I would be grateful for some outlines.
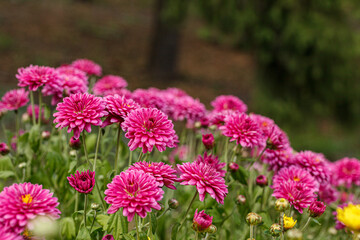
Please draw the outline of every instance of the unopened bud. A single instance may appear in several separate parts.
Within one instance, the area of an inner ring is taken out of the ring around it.
[[[281,226],[277,223],[273,223],[275,224],[272,224],[269,230],[271,235],[274,237],[276,237],[280,236],[281,232]]]
[[[25,168],[27,164],[25,163],[27,162],[23,162],[18,165],[18,166],[21,170],[21,168]]]
[[[42,139],[46,140],[50,138],[51,134],[49,131],[43,131],[41,137],[42,135]]]
[[[175,199],[169,199],[168,202],[169,208],[172,209],[177,209],[179,205],[179,202]]]
[[[243,195],[238,195],[236,199],[236,203],[239,205],[242,205],[246,203],[246,197]]]
[[[262,222],[262,217],[259,215],[253,212],[251,212],[247,215],[246,220],[246,222],[251,225],[257,225]]]
[[[237,163],[233,162],[232,161],[229,165],[229,167],[230,171],[235,172],[239,169],[239,165]]]
[[[70,156],[75,157],[76,157],[77,153],[76,150],[71,150],[69,153]]]
[[[10,149],[9,148],[5,142],[1,142],[3,143],[0,143],[0,155],[7,155],[10,151]]]
[[[326,210],[326,206],[323,202],[319,201],[314,201],[309,207],[308,211],[310,215],[310,217],[317,218],[315,217],[320,217],[325,211]]]
[[[22,116],[22,119],[21,119],[23,123],[25,123],[30,122],[30,118],[28,114],[26,113],[25,112]]]
[[[268,185],[268,180],[266,176],[264,175],[259,175],[256,179],[256,184],[261,187],[264,187]]]
[[[280,211],[278,212],[283,212],[289,209],[290,208],[290,204],[289,201],[283,198],[280,198],[276,200],[275,205],[275,210]]]
[[[80,139],[76,139],[73,137],[72,136],[69,142],[69,146],[72,148],[78,150],[76,149],[80,149],[81,145],[81,143]]]
[[[217,231],[217,227],[216,226],[212,224],[208,229],[207,232],[211,234],[215,234]]]
[[[195,128],[200,128],[201,126],[201,122],[197,121],[196,123],[195,121],[195,125],[194,123]]]
[[[214,147],[215,143],[215,139],[213,135],[214,134],[208,133],[210,134],[206,134],[202,135],[202,141],[204,145],[207,150],[211,150]]]
[[[303,235],[301,231],[298,229],[290,229],[292,230],[288,230],[286,235],[288,240],[301,240],[303,239]]]
[[[97,210],[99,209],[100,205],[97,203],[92,203],[91,205],[91,209],[96,211]]]

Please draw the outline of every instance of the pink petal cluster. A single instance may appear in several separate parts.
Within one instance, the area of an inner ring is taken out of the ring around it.
[[[284,150],[274,150],[266,149],[262,157],[261,156],[262,161],[268,164],[269,166],[269,170],[276,172],[283,168],[291,166],[293,163],[293,159],[294,153],[293,155],[293,150],[290,146],[288,149]]]
[[[327,204],[330,204],[338,200],[339,196],[339,192],[337,191],[335,187],[334,187],[329,183],[323,183],[321,184],[320,185],[318,195],[319,195],[319,199],[323,201]]]
[[[132,93],[132,97],[141,107],[150,108],[156,108],[164,112],[165,107],[167,103],[163,96],[162,91],[156,88],[150,88],[148,89],[137,89]]]
[[[167,95],[168,99],[167,107],[168,108],[163,111],[166,113],[173,119],[176,121],[182,121],[186,119],[187,120],[193,122],[198,121],[205,116],[205,112],[206,110],[204,105],[197,99],[195,99],[190,96],[185,96],[174,98],[174,96],[170,95],[171,96]]]
[[[126,132],[125,137],[131,140],[128,145],[131,151],[132,151],[139,147],[142,148],[143,153],[152,152],[154,145],[160,152],[165,151],[166,147],[175,148],[178,141],[178,138],[175,132],[173,123],[168,118],[164,113],[157,109],[153,108],[139,108],[130,112],[128,116],[125,120],[121,125],[123,130]]]
[[[5,227],[0,224],[0,239],[3,240],[24,240],[24,238],[22,236],[11,231],[10,231],[8,227]]]
[[[131,91],[128,91],[130,90],[123,88],[125,89],[115,89],[109,90],[107,91],[105,96],[114,95],[124,96],[124,97],[128,99],[132,99],[132,95]]]
[[[187,160],[188,155],[189,151],[189,147],[187,145],[183,145],[175,148],[169,155],[169,162],[171,163],[175,163],[177,159],[181,161],[183,161]]]
[[[77,191],[81,193],[87,194],[90,193],[95,185],[95,172],[88,170],[87,171],[81,172],[81,174],[78,170],[75,175],[70,174],[72,175],[71,176],[66,178],[68,179],[70,185]]]
[[[28,91],[24,91],[26,90],[22,88],[21,89],[17,89],[11,90],[5,93],[5,94],[2,98],[0,103],[2,107],[8,111],[13,110],[17,110],[21,107],[25,106],[29,101],[28,95],[29,93]]]
[[[57,88],[57,82],[59,81],[59,77],[58,73],[54,68],[45,66],[36,66],[30,65],[29,67],[23,68],[19,68],[16,77],[19,81],[18,86],[23,87],[29,87],[30,92],[31,91],[35,91],[40,87],[44,86],[45,85],[53,85]]]
[[[311,217],[315,218],[320,216],[324,213],[326,209],[326,205],[323,202],[319,201],[315,201],[309,206],[309,210],[308,210],[310,214],[310,218]]]
[[[177,188],[174,185],[174,183],[179,181],[176,175],[176,170],[175,170],[169,165],[165,164],[162,162],[148,162],[142,161],[144,162],[138,162],[132,165],[129,169],[130,170],[141,170],[153,176],[159,184],[159,188],[164,186],[174,190]]]
[[[209,156],[206,151],[202,157],[202,155],[198,155],[196,162],[201,163],[207,164],[211,166],[217,170],[220,174],[220,176],[224,177],[226,172],[226,171],[222,169],[226,166],[226,163],[223,163],[219,161],[218,156],[213,155],[209,154]]]
[[[264,132],[265,136],[269,136],[274,125],[276,125],[274,121],[275,120],[273,120],[269,118],[258,114],[251,113],[249,114],[250,118],[251,118],[258,123],[263,132]]]
[[[332,164],[332,184],[335,186],[344,186],[350,189],[351,185],[355,185],[359,186],[360,184],[360,162],[358,159],[345,157],[337,161]]]
[[[224,136],[230,137],[230,141],[236,141],[236,144],[240,145],[243,147],[247,147],[252,148],[258,146],[265,146],[265,139],[262,132],[257,123],[253,120],[247,115],[243,113],[234,113],[225,117],[225,124],[219,128]]]
[[[227,186],[225,184],[225,180],[217,170],[212,166],[202,162],[198,162],[196,161],[192,163],[187,162],[181,165],[178,164],[177,166],[181,173],[180,177],[181,185],[191,185],[196,186],[199,196],[200,201],[204,201],[206,193],[209,193],[211,197],[215,199],[219,203],[224,204],[224,199],[228,192]]]
[[[98,126],[102,125],[101,117],[108,115],[105,109],[105,104],[101,98],[92,95],[87,93],[82,94],[78,93],[70,96],[63,99],[63,102],[59,103],[55,109],[59,112],[54,113],[54,123],[59,123],[55,126],[61,129],[68,126],[68,132],[73,131],[76,139],[80,137],[80,133],[84,130],[91,133],[91,125]]]
[[[8,146],[5,142],[1,142],[0,145],[0,155],[5,155],[9,153],[10,151],[9,147]]]
[[[211,150],[214,147],[215,143],[215,139],[212,133],[208,133],[210,134],[203,134],[202,137],[202,142],[203,144],[207,150]]]
[[[323,154],[317,153],[310,151],[302,151],[294,155],[293,162],[296,165],[308,171],[319,183],[328,182],[329,180],[329,167],[327,161],[324,156]]]
[[[95,95],[104,96],[109,95],[109,93],[117,90],[121,90],[127,87],[128,84],[127,84],[126,80],[119,76],[111,75],[107,75],[102,78],[98,80],[95,84],[93,88],[93,91]]]
[[[301,213],[303,212],[303,209],[308,207],[316,198],[316,192],[318,192],[319,186],[318,182],[307,171],[298,167],[293,166],[288,168],[282,168],[273,178],[273,185],[271,186],[274,190],[272,196],[279,198],[283,198],[287,199],[290,203],[296,209]]]
[[[59,74],[62,75],[72,76],[77,77],[77,78],[82,80],[83,82],[88,83],[88,78],[85,72],[69,65],[65,65],[67,66],[61,66],[57,68],[56,69]]]
[[[40,215],[43,216],[45,215],[55,219],[59,218],[60,211],[56,208],[59,204],[58,199],[53,197],[53,193],[46,189],[43,189],[41,185],[29,183],[22,183],[18,184],[14,184],[9,187],[5,187],[0,194],[0,225],[7,227],[13,232],[19,234],[25,230],[29,221]]]
[[[234,111],[230,110],[224,110],[220,112],[210,112],[208,116],[210,125],[214,125],[218,127],[220,127],[224,125],[225,123],[225,118],[229,115],[231,115],[235,113]]]
[[[208,215],[203,211],[198,212],[198,209],[196,209],[193,220],[193,229],[198,232],[203,232],[207,230],[212,224],[213,217]]]
[[[127,217],[128,221],[131,222],[135,214],[138,215],[144,219],[149,211],[150,213],[152,208],[160,211],[161,207],[158,202],[163,198],[163,190],[159,187],[160,183],[151,175],[140,170],[128,170],[121,173],[113,178],[112,182],[107,185],[108,189],[105,192],[105,201],[111,205],[108,211],[109,215],[117,212],[121,208],[123,208],[123,215]]]
[[[92,75],[99,76],[102,74],[102,70],[101,66],[90,60],[86,59],[77,59],[71,63],[71,66],[84,72],[89,75]]]
[[[211,103],[211,104],[213,107],[215,112],[220,112],[224,110],[229,110],[242,112],[246,112],[247,110],[247,105],[241,100],[238,97],[230,95],[221,95],[217,97]]]
[[[103,127],[110,125],[114,123],[122,123],[126,117],[127,117],[130,112],[140,107],[136,102],[131,99],[128,99],[123,96],[120,96],[116,94],[115,95],[111,95],[107,96],[103,99],[106,105],[106,110],[108,113],[108,115],[102,126]]]

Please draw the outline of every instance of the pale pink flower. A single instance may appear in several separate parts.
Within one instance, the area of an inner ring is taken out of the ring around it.
[[[80,70],[84,72],[89,75],[92,75],[99,76],[102,74],[102,70],[101,66],[90,60],[86,59],[77,59],[71,63],[71,66]]]
[[[5,93],[6,94],[2,97],[1,102],[2,108],[6,109],[8,111],[13,110],[17,110],[21,107],[25,106],[29,101],[28,94],[29,96],[29,92],[22,88],[21,89],[17,89],[11,90]]]
[[[45,66],[36,66],[30,65],[29,67],[23,68],[19,68],[16,77],[19,81],[18,86],[23,87],[29,87],[30,92],[31,91],[35,91],[40,87],[44,86],[45,85],[53,85],[57,88],[57,82],[59,81],[59,77],[58,73],[54,68]]]
[[[127,84],[126,80],[119,76],[111,75],[106,75],[97,81],[94,86],[93,89],[94,94],[97,95],[104,96],[109,95],[110,92],[120,90],[126,88],[128,84]]]

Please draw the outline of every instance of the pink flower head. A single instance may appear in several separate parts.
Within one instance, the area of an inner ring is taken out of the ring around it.
[[[69,65],[67,66],[61,66],[57,68],[56,69],[60,75],[63,75],[72,76],[76,77],[80,79],[85,83],[87,84],[88,82],[88,78],[85,72]]]
[[[198,155],[196,162],[201,163],[207,164],[211,166],[216,169],[216,171],[220,173],[220,176],[225,176],[226,171],[222,169],[226,166],[226,163],[223,163],[219,162],[219,160],[217,156],[209,154],[209,156],[206,151],[204,154],[204,156]]]
[[[57,83],[59,81],[59,77],[58,73],[54,68],[45,66],[36,66],[30,65],[29,67],[23,68],[19,68],[16,77],[19,81],[18,86],[21,87],[29,87],[30,92],[31,91],[35,91],[40,87],[44,86],[45,85],[51,85],[58,86],[54,83]],[[49,95],[51,94],[46,94]]]
[[[293,163],[293,159],[294,153],[293,155],[293,150],[290,146],[288,149],[282,150],[274,150],[266,149],[264,153],[261,158],[263,162],[267,163],[269,166],[269,170],[275,171],[276,172],[285,167],[290,167]]]
[[[339,194],[335,187],[334,187],[329,183],[321,183],[319,189],[319,193],[318,193],[320,200],[324,201],[326,204],[330,204],[336,201],[337,201]]]
[[[42,108],[41,115],[41,122],[45,124],[47,124],[49,121],[48,117],[46,120],[45,115],[45,110],[46,109]],[[39,106],[35,104],[34,103],[34,107],[35,117],[36,121],[38,121],[39,115]],[[32,119],[33,116],[32,105],[28,105],[27,109],[27,113],[30,119]]]
[[[30,93],[24,90],[26,89],[20,88],[22,89],[17,89],[11,90],[5,93],[1,100],[1,104],[3,108],[9,111],[12,110],[17,110],[21,107],[25,106],[29,101],[28,94]]]
[[[55,109],[59,112],[54,113],[54,123],[58,123],[55,128],[61,127],[60,128],[68,127],[68,132],[74,131],[74,136],[76,139],[80,137],[80,133],[85,129],[87,132],[91,132],[91,125],[98,126],[102,125],[101,117],[108,115],[105,109],[105,104],[101,98],[92,95],[87,93],[82,94],[78,93],[70,96],[63,99],[63,102],[59,103]]]
[[[183,96],[185,97],[176,98],[172,98],[173,100],[170,107],[171,108],[170,113],[171,111],[170,116],[176,121],[188,120],[189,121],[194,122],[199,120],[205,116],[205,112],[206,110],[204,105],[197,99],[195,99],[189,96]]]
[[[193,229],[198,232],[205,232],[212,224],[213,217],[208,215],[203,211],[198,212],[198,209],[196,209],[193,220]]]
[[[14,184],[9,187],[5,187],[0,194],[0,225],[4,225],[15,233],[19,234],[24,231],[29,221],[40,215],[43,216],[45,215],[54,219],[59,218],[60,211],[56,208],[59,204],[58,199],[54,197],[52,193],[47,189],[43,189],[41,185],[29,183],[22,183],[18,184]]]
[[[5,227],[0,224],[0,239],[3,240],[24,240],[23,236],[22,236],[11,231],[10,231],[8,227]]]
[[[59,80],[60,87],[57,91],[53,91],[52,105],[55,105],[62,100],[63,96],[69,96],[73,94],[79,93],[83,93],[87,92],[88,88],[88,82],[86,78],[85,80],[73,75],[61,74],[59,75],[60,81]],[[44,90],[46,90],[48,86],[44,86]]]
[[[328,172],[329,167],[325,158],[323,154],[316,153],[311,151],[302,151],[296,154],[295,154],[293,159],[293,163],[306,170],[320,183],[327,182],[329,181],[329,176]]]
[[[230,141],[234,141],[243,147],[247,147],[252,148],[256,146],[265,146],[265,139],[262,132],[257,123],[253,120],[247,115],[243,113],[234,113],[225,117],[225,124],[219,128],[222,132],[222,134],[226,136],[231,138]]]
[[[114,240],[114,239],[113,235],[109,234],[105,235],[102,239],[103,240]]]
[[[184,145],[176,147],[170,154],[169,157],[169,162],[171,163],[175,163],[176,158],[181,161],[186,161],[188,156],[189,150],[188,146]]]
[[[256,180],[256,184],[261,187],[264,187],[268,185],[268,180],[266,176],[264,175],[261,175],[257,176]]]
[[[230,95],[219,95],[221,96],[216,97],[216,99],[211,102],[211,104],[214,108],[214,110],[212,111],[219,112],[220,112],[224,110],[230,110],[242,112],[246,112],[247,110],[247,105],[241,100],[238,97]]]
[[[311,217],[315,218],[320,216],[324,213],[326,209],[326,205],[323,202],[319,201],[315,201],[309,206],[309,210],[308,210],[310,214],[310,218]]]
[[[312,188],[314,192],[317,192],[319,188],[319,184],[313,176],[308,172],[306,170],[296,166],[292,166],[287,168],[282,168],[273,178],[273,187],[275,187],[278,185],[280,185],[285,182],[290,181],[302,183],[306,184],[311,190]]]
[[[159,188],[165,186],[171,189],[175,190],[174,182],[178,182],[179,181],[175,174],[177,172],[169,165],[165,164],[162,162],[149,162],[142,161],[144,162],[138,162],[132,165],[129,169],[130,170],[136,169],[137,170],[141,170],[153,176],[159,184]]]
[[[70,185],[77,191],[81,193],[87,194],[90,193],[95,185],[95,172],[88,170],[87,171],[81,172],[81,174],[78,170],[75,175],[70,174],[72,175],[71,176],[66,178],[68,179]]]
[[[335,186],[339,186],[343,185],[348,188],[350,188],[352,184],[360,186],[360,162],[358,159],[345,157],[337,161],[332,164],[332,184]]]
[[[269,118],[258,114],[251,113],[249,114],[250,118],[251,118],[258,123],[260,127],[263,131],[266,136],[269,136],[272,129],[275,124],[274,120],[273,120]]]
[[[211,150],[214,147],[215,143],[215,139],[212,133],[208,133],[210,134],[203,134],[202,137],[202,141],[204,145],[207,150]]]
[[[274,124],[271,129],[265,137],[267,138],[267,145],[268,149],[273,151],[278,150],[285,150],[289,148],[290,147],[290,143],[288,138],[285,132],[281,130],[278,126]]]
[[[126,99],[123,95],[122,97],[116,94],[115,95],[111,95],[104,98],[103,99],[106,105],[106,110],[108,113],[108,115],[102,126],[103,127],[110,125],[114,123],[122,123],[126,117],[127,117],[130,112],[140,107],[136,102],[131,99]]]
[[[10,151],[10,149],[9,148],[5,142],[1,142],[0,145],[0,155],[5,155],[9,153]]]
[[[123,130],[126,132],[125,137],[131,140],[128,145],[131,151],[132,151],[139,147],[142,148],[143,153],[152,152],[154,145],[160,152],[165,151],[166,147],[175,148],[178,141],[178,138],[175,132],[173,123],[168,118],[164,113],[157,109],[153,108],[139,108],[130,112],[128,116],[125,120],[121,125]]]
[[[89,75],[92,75],[99,76],[102,74],[102,70],[101,66],[90,60],[86,59],[77,59],[71,63],[71,66],[84,72]]]
[[[208,115],[209,120],[210,124],[210,125],[214,125],[218,127],[220,127],[224,125],[225,123],[225,119],[227,116],[235,113],[235,111],[229,110],[224,110],[220,112],[213,112]]]
[[[163,198],[163,190],[159,187],[160,183],[151,175],[141,170],[134,169],[123,172],[113,178],[112,182],[107,185],[108,189],[105,192],[105,201],[111,205],[108,211],[108,214],[112,214],[116,212],[121,208],[123,208],[123,215],[126,216],[129,222],[133,219],[135,213],[144,219],[149,211],[150,213],[152,208],[160,211],[161,207],[158,202]]]
[[[181,165],[178,164],[177,166],[181,173],[180,180],[182,181],[180,185],[191,185],[196,186],[199,194],[200,201],[204,201],[206,193],[209,193],[211,197],[215,199],[219,203],[224,204],[224,199],[228,192],[227,186],[225,184],[225,180],[217,170],[212,166],[202,162],[198,162],[196,161],[192,163],[188,162]]]
[[[95,95],[105,96],[108,95],[109,92],[116,90],[120,90],[126,88],[128,84],[127,84],[126,80],[119,76],[111,75],[107,75],[100,79],[96,82],[93,88],[93,91]]]
[[[166,101],[163,96],[163,94],[160,89],[154,88],[151,88],[147,89],[137,89],[132,93],[132,97],[141,107],[150,108],[156,108],[162,111],[164,111],[164,109],[166,105]]]
[[[132,95],[131,91],[128,91],[130,90],[123,88],[125,89],[114,89],[107,91],[105,96],[116,95],[123,96],[128,99],[132,99]]]

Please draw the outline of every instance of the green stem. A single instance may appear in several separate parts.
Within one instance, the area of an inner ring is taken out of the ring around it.
[[[226,173],[228,170],[228,143],[229,143],[228,139],[224,140],[226,141],[225,144],[225,150],[224,157],[226,165],[225,167]]]
[[[262,194],[261,202],[260,207],[260,212],[262,212],[263,206],[265,202],[265,198],[264,200],[265,196],[265,187],[263,187]]]
[[[88,154],[85,138],[85,134],[83,130],[82,135],[82,137],[85,156],[87,162],[88,162],[90,169],[92,168],[92,164],[90,162],[88,155]]]
[[[17,110],[13,111],[15,112],[15,122],[16,134],[17,140],[16,138],[17,144],[17,148],[16,152],[18,152],[19,142],[19,136],[20,138],[19,129],[19,119],[18,112]]]
[[[197,231],[195,234],[195,240],[198,240],[199,238],[199,233]]]
[[[115,159],[114,166],[115,174],[117,174],[118,168],[118,161],[119,153],[120,145],[121,129],[120,124],[118,128],[117,141],[116,150]]]
[[[310,215],[307,221],[301,230],[303,232],[307,227],[311,220],[311,219]]]
[[[279,223],[280,221],[281,231],[281,240],[284,240],[284,212],[280,212],[280,219]]]
[[[75,205],[75,209],[74,212],[77,212],[78,210],[79,195],[80,194],[76,191]]]
[[[33,91],[30,91],[30,97],[32,109],[32,119],[33,125],[36,125],[36,119],[34,105],[34,100]]]
[[[187,215],[190,210],[191,207],[196,198],[198,193],[197,190],[196,191],[190,203],[186,212],[182,221],[178,230],[179,232],[180,230],[181,229],[183,225],[186,220]]]
[[[139,230],[138,227],[139,229],[138,224],[138,217],[136,213],[135,218],[135,224],[136,226],[137,240],[141,239],[140,238],[139,234]]]
[[[86,216],[87,204],[88,198],[87,194],[85,194],[85,198],[84,209],[84,223],[86,229]]]
[[[89,232],[91,233],[93,227],[96,219],[97,214],[96,210],[94,210],[95,214],[94,212],[94,219],[93,219],[91,227]]]
[[[38,122],[39,127],[41,124],[42,107],[42,94],[40,89],[39,94],[39,107]]]
[[[101,128],[99,127],[97,139],[96,146],[95,154],[94,158],[93,171],[96,172],[96,165],[98,153],[99,146],[101,135]]]
[[[254,238],[254,226],[252,225],[250,225],[250,240],[253,240]]]
[[[129,168],[131,166],[132,162],[133,151],[130,151],[129,162]]]
[[[138,162],[142,159],[143,155],[143,152],[141,151],[138,158],[137,162]]]

